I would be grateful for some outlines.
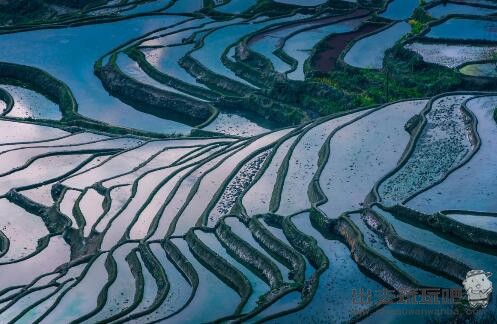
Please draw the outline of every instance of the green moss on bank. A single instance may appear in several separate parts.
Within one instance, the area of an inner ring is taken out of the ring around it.
[[[372,70],[355,68],[342,63],[337,65],[336,69],[329,74],[316,73],[310,80],[327,86],[334,89],[337,100],[324,102],[320,114],[327,114],[360,106],[376,105],[407,98],[416,98],[433,96],[439,93],[458,90],[470,90],[481,91],[490,90],[496,86],[495,82],[478,84],[469,82],[459,73],[455,70],[441,66],[424,62],[420,56],[411,51],[404,49],[402,45],[398,45],[386,52],[383,70]],[[302,94],[305,101],[308,95]]]
[[[420,7],[419,7],[414,10],[412,17],[408,21],[411,26],[411,33],[415,35],[421,34],[424,29],[428,27],[428,24],[434,20],[425,10],[424,8]]]

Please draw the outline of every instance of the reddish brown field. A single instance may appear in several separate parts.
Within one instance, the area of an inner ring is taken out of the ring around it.
[[[368,23],[363,25],[357,30],[349,33],[335,34],[329,37],[325,40],[321,50],[316,53],[311,59],[311,66],[317,71],[325,73],[330,72],[335,67],[337,59],[350,42],[364,35],[384,27],[384,25],[375,23]]]
[[[352,19],[360,17],[367,15],[371,11],[364,9],[359,9],[344,15],[331,16],[318,19],[314,20],[309,20],[305,22],[309,22],[309,26],[318,25],[324,25],[334,23],[341,20]],[[256,42],[271,34],[272,33],[276,32],[297,26],[303,23],[301,21],[299,22],[293,23],[269,29],[254,36],[249,40],[249,44]]]

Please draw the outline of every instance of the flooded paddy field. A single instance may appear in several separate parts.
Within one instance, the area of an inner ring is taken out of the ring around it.
[[[380,14],[380,16],[391,20],[404,20],[410,17],[413,11],[418,7],[419,3],[413,0],[402,1],[394,0],[389,2],[387,7],[385,11]]]
[[[432,17],[437,18],[441,18],[445,16],[457,14],[476,15],[491,15],[496,13],[497,8],[478,7],[476,6],[466,5],[458,3],[447,3],[449,4],[435,6],[427,11]]]
[[[465,75],[479,77],[493,77],[497,76],[497,70],[495,66],[495,63],[471,63],[465,65],[461,67],[459,71],[463,74]]]
[[[455,68],[474,61],[480,61],[491,60],[496,48],[497,47],[491,46],[457,45],[414,43],[406,45],[406,48],[416,52],[422,56],[424,61],[441,65],[451,68]]]
[[[493,42],[497,41],[497,34],[496,30],[497,22],[490,20],[481,19],[459,18],[455,17],[446,21],[440,25],[434,26],[426,36],[429,38],[451,40],[456,39],[470,41],[482,41]],[[459,31],[456,33],[453,31]]]
[[[411,27],[406,22],[398,22],[375,34],[361,39],[354,44],[347,53],[344,58],[344,61],[348,64],[354,67],[372,69],[381,69],[383,65],[383,60],[385,51],[392,46],[401,38],[409,32]]]
[[[120,323],[289,322],[366,323],[377,322],[484,323],[497,315],[497,297],[486,299],[485,307],[475,308],[463,282],[472,269],[496,273],[497,219],[497,70],[496,5],[488,1],[452,1],[448,3],[409,1],[354,2],[269,0],[177,1],[102,1],[84,6],[60,4],[68,15],[0,25],[0,305],[0,323]],[[404,313],[408,309],[420,312],[433,309],[433,316]],[[438,303],[447,293],[462,300]],[[426,301],[426,290],[434,292],[431,304]],[[482,273],[483,282],[496,280]],[[426,302],[403,303],[406,298]]]

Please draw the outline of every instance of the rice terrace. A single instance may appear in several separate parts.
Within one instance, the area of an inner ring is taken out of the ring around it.
[[[497,323],[497,299],[492,285],[497,279],[497,0],[11,0],[0,1],[0,323]]]

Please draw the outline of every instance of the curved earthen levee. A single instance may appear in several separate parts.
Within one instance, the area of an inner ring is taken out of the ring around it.
[[[198,238],[195,234],[193,229],[191,229],[184,238],[189,244],[189,246],[193,253],[208,269],[216,274],[223,281],[228,285],[237,291],[241,298],[241,301],[235,313],[236,314],[240,313],[247,300],[252,293],[252,289],[250,283],[242,273],[212,251],[203,243]]]
[[[464,278],[469,268],[468,266],[443,254],[432,251],[420,245],[401,238],[395,231],[390,224],[383,219],[380,215],[371,210],[367,210],[365,213],[368,224],[383,235],[394,255],[403,258],[430,270],[431,271],[440,273],[457,282]]]
[[[214,107],[199,101],[195,101],[182,96],[173,94],[166,91],[142,84],[126,76],[121,72],[116,64],[111,60],[108,64],[95,70],[95,74],[99,77],[103,85],[109,93],[132,105],[137,109],[163,118],[167,116],[169,118],[175,115],[179,117],[184,116],[183,120],[190,118],[189,124],[198,125],[210,118],[211,114],[215,114]]]
[[[283,279],[280,272],[271,260],[253,248],[233,233],[228,225],[221,222],[216,229],[216,235],[228,251],[231,254],[240,260],[243,264],[252,269],[256,274],[273,288],[277,288],[281,286],[283,282]]]
[[[272,235],[256,218],[252,218],[249,223],[249,227],[253,233],[254,237],[261,245],[267,251],[277,260],[291,269],[290,278],[295,281],[302,283],[304,279],[305,263],[303,257],[299,254],[295,253],[292,249],[282,244],[282,242]]]

